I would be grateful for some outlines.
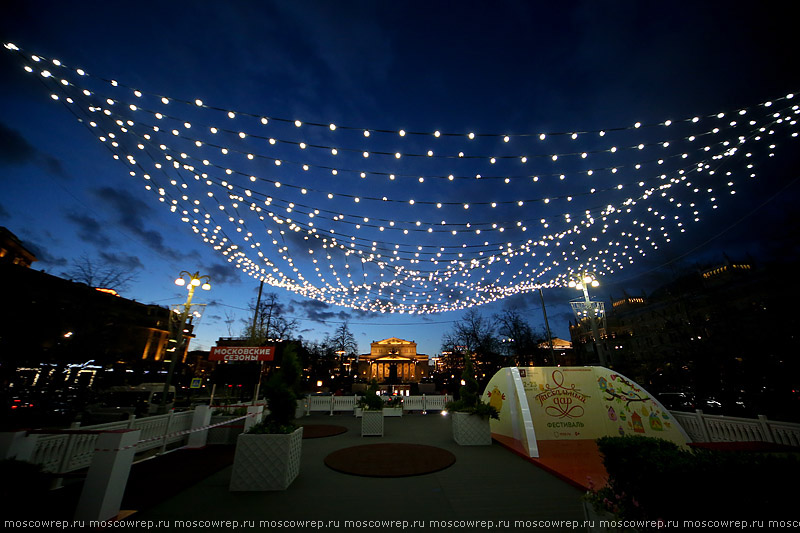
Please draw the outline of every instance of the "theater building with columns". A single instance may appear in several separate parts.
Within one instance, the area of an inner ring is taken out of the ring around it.
[[[428,355],[417,353],[417,344],[413,341],[409,341],[393,337],[371,343],[369,354],[363,354],[359,356],[358,371],[358,378],[369,381],[374,379],[383,384],[403,384],[418,383],[429,376],[429,368]]]

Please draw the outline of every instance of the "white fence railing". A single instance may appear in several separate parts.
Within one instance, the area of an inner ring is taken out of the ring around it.
[[[42,466],[43,471],[53,473],[67,473],[89,467],[94,453],[99,432],[121,429],[130,429],[141,430],[140,442],[136,446],[137,453],[184,440],[187,436],[174,434],[191,428],[193,411],[182,412],[142,418],[132,418],[128,420],[82,427],[72,430],[54,433],[36,432],[28,436],[33,442],[33,450],[29,461]]]
[[[298,410],[304,411],[306,415],[315,412],[327,412],[331,415],[336,412],[354,412],[357,406],[360,396],[316,396],[310,395],[298,401]],[[403,411],[439,411],[443,410],[446,403],[452,400],[452,396],[446,395],[423,395],[419,396],[402,396]]]
[[[792,446],[800,446],[800,424],[786,422],[772,421],[761,415],[756,419],[710,415],[698,410],[693,413],[672,411],[670,412],[684,429],[692,442],[766,442]]]

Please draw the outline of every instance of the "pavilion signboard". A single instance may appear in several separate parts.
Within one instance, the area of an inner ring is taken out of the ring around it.
[[[499,420],[490,420],[493,436],[499,440],[506,439],[519,445],[529,457],[539,457],[539,445],[546,441],[583,441],[593,443],[598,438],[604,436],[640,435],[660,438],[684,446],[689,438],[673,415],[653,396],[635,382],[610,369],[598,366],[583,367],[510,367],[499,370],[488,384],[484,393],[484,400],[494,406],[500,413]]]
[[[240,347],[222,346],[220,347],[212,347],[209,356],[209,361],[247,362],[255,362],[274,361],[275,346],[245,347]]]

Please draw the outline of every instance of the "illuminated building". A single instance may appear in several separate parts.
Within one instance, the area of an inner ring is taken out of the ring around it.
[[[427,354],[418,354],[416,342],[397,338],[390,338],[371,343],[370,353],[360,355],[358,366],[358,377],[365,380],[375,379],[380,383],[396,384],[407,383],[418,383],[423,379],[428,377],[429,369],[428,358]]]

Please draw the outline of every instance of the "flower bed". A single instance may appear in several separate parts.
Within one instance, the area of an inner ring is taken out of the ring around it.
[[[623,520],[773,519],[792,516],[796,498],[793,490],[787,490],[787,482],[796,480],[800,474],[800,462],[794,454],[763,454],[687,449],[665,440],[636,436],[599,438],[597,442],[609,477],[608,485],[598,490],[590,490],[585,498],[599,512],[609,512]]]

